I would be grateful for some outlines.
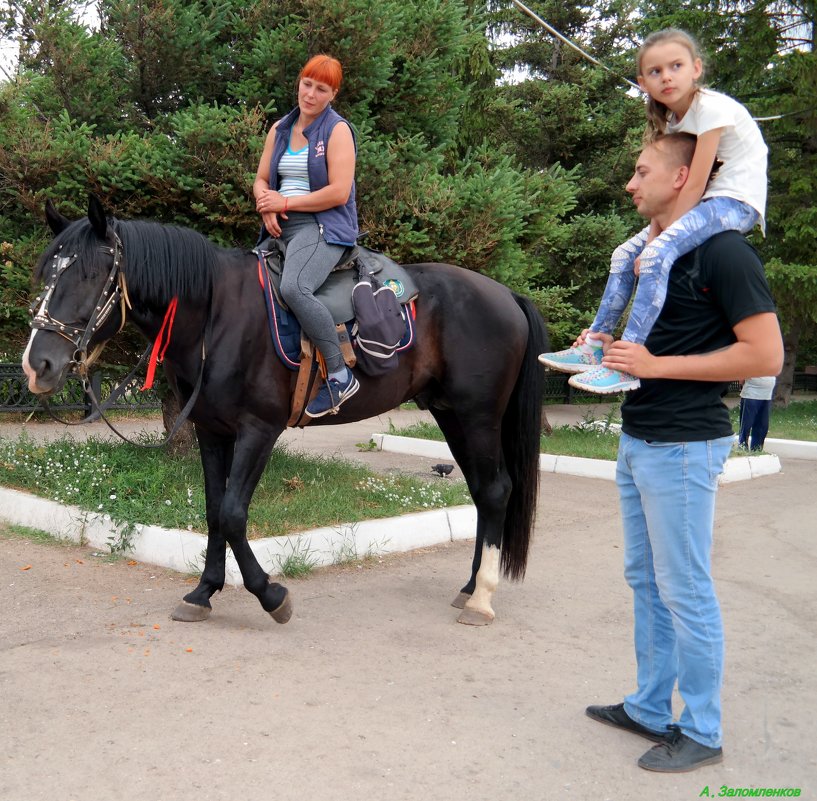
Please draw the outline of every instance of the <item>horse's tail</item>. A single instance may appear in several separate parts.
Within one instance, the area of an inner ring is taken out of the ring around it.
[[[522,365],[511,397],[502,421],[502,444],[506,467],[512,482],[512,488],[507,507],[502,539],[501,566],[504,575],[512,579],[521,579],[525,573],[538,496],[540,440],[542,417],[542,398],[544,387],[544,371],[537,358],[539,354],[549,350],[548,337],[544,321],[534,304],[528,299],[515,294],[514,298],[527,318],[529,333]]]

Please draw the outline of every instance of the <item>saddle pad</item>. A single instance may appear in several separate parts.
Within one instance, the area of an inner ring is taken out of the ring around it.
[[[279,303],[270,281],[270,270],[265,269],[263,260],[259,258],[258,262],[259,280],[264,296],[271,336],[276,352],[283,364],[293,371],[298,371],[300,364],[301,336],[301,326],[296,317]],[[406,330],[397,350],[399,352],[409,349],[414,344],[414,304],[407,306],[405,317],[406,321]],[[346,317],[345,323],[351,339],[354,320]],[[346,269],[345,273],[352,273],[354,278],[357,278],[356,271]],[[349,303],[351,309],[351,297]]]
[[[315,293],[315,297],[325,305],[332,315],[335,324],[350,322],[354,317],[351,299],[353,289],[359,278],[358,273],[377,273],[379,281],[392,290],[402,305],[408,304],[418,296],[418,290],[412,278],[404,268],[381,253],[360,246],[356,260],[359,266],[359,271],[353,267],[337,270],[331,273],[325,282]],[[270,269],[265,271],[269,274],[274,286],[274,294],[280,298],[280,287],[281,275],[276,269],[279,263],[277,258],[265,259]],[[261,253],[262,258],[267,254]]]

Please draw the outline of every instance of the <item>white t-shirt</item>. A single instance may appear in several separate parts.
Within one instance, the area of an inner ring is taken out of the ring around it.
[[[766,376],[746,379],[741,390],[740,397],[747,399],[766,400],[771,399],[774,391],[776,381],[776,377],[772,376]]]
[[[680,121],[676,121],[673,114],[668,123],[667,132],[687,132],[697,136],[717,128],[723,128],[717,151],[717,159],[723,163],[714,179],[707,186],[703,199],[721,196],[734,198],[747,204],[759,212],[761,229],[765,231],[765,212],[767,192],[767,157],[768,149],[758,126],[744,106],[727,95],[707,89],[700,89],[696,94],[689,109]]]

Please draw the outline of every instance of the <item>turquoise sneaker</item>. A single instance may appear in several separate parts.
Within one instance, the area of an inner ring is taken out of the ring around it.
[[[633,375],[603,367],[599,367],[590,371],[571,376],[568,382],[574,388],[597,394],[607,394],[631,391],[640,388],[640,380]]]
[[[574,346],[558,352],[539,354],[538,361],[550,369],[568,373],[579,373],[595,369],[600,366],[603,354],[603,347],[584,344],[579,346]]]
[[[309,417],[316,418],[330,413],[336,414],[341,404],[354,395],[360,387],[359,383],[350,370],[347,369],[347,382],[340,382],[331,378],[323,384],[314,399],[310,402],[305,411]]]

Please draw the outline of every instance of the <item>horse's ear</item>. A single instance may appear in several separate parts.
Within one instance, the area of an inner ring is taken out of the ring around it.
[[[89,198],[88,217],[91,223],[93,229],[99,239],[105,239],[107,234],[108,226],[107,218],[105,210],[102,204],[95,195],[89,193]]]
[[[46,200],[45,210],[46,220],[53,233],[57,235],[67,228],[70,223],[68,219],[59,213],[50,198]]]

